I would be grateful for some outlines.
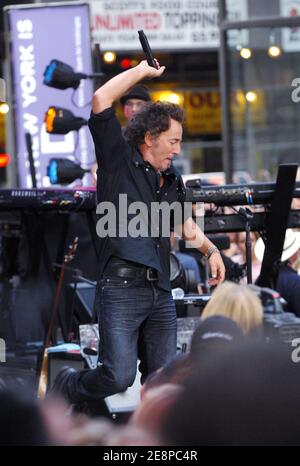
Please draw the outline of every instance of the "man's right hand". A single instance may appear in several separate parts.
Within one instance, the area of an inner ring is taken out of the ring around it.
[[[156,78],[162,75],[164,72],[166,68],[165,66],[160,66],[158,60],[156,59],[154,59],[157,66],[157,69],[151,66],[149,66],[146,60],[141,61],[138,66],[143,72],[143,73],[147,74],[144,76],[147,77],[150,79]]]

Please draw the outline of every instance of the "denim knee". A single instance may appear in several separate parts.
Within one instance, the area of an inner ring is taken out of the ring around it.
[[[133,385],[136,375],[136,370],[129,371],[125,373],[122,371],[115,370],[113,371],[106,371],[108,370],[102,371],[100,368],[99,377],[99,381],[102,385],[103,381],[104,383],[109,386],[111,392],[118,393],[124,391],[129,387]],[[103,379],[104,376],[105,382]]]
[[[124,391],[128,388],[132,386],[134,382],[135,378],[135,376],[130,378],[129,377],[125,377],[117,379],[115,381],[114,387],[117,393]]]

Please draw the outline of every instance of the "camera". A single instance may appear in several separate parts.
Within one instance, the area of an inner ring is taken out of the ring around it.
[[[263,330],[266,343],[276,340],[281,342],[290,344],[294,338],[300,338],[300,318],[293,313],[286,311],[286,303],[277,291],[269,288],[265,288],[253,285],[248,285],[251,290],[255,292],[261,301],[264,313],[263,324]]]
[[[175,253],[171,252],[170,255],[170,278],[172,289],[179,288],[183,289],[185,293],[193,292],[197,293],[197,282],[195,272],[194,270],[184,266],[177,257]]]

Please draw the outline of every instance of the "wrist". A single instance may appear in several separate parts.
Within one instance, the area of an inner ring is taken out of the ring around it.
[[[148,69],[144,66],[142,62],[135,67],[131,68],[133,70],[137,73],[138,78],[138,82],[135,84],[137,84],[144,79],[146,79],[148,76]]]
[[[207,260],[210,259],[211,256],[216,253],[220,253],[219,249],[214,245],[213,245],[209,247],[204,255],[204,256]]]

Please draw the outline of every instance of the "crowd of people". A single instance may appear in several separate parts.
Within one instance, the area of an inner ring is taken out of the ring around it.
[[[291,357],[291,346],[274,340],[268,344],[264,341],[262,308],[255,293],[243,285],[226,283],[220,285],[211,299],[209,311],[201,317],[192,338],[191,347],[188,353],[179,353],[147,377],[141,389],[140,401],[135,410],[128,415],[128,421],[118,424],[107,418],[92,418],[72,410],[66,400],[52,393],[43,401],[36,399],[33,392],[27,393],[24,387],[12,387],[3,380],[0,389],[0,445],[57,445],[146,446],[257,445],[298,445],[300,423],[298,414],[300,370]],[[246,320],[241,310],[252,304],[256,309],[255,316],[247,315]],[[231,303],[223,312],[219,312],[226,300],[226,295]],[[219,301],[223,295],[223,303]]]

